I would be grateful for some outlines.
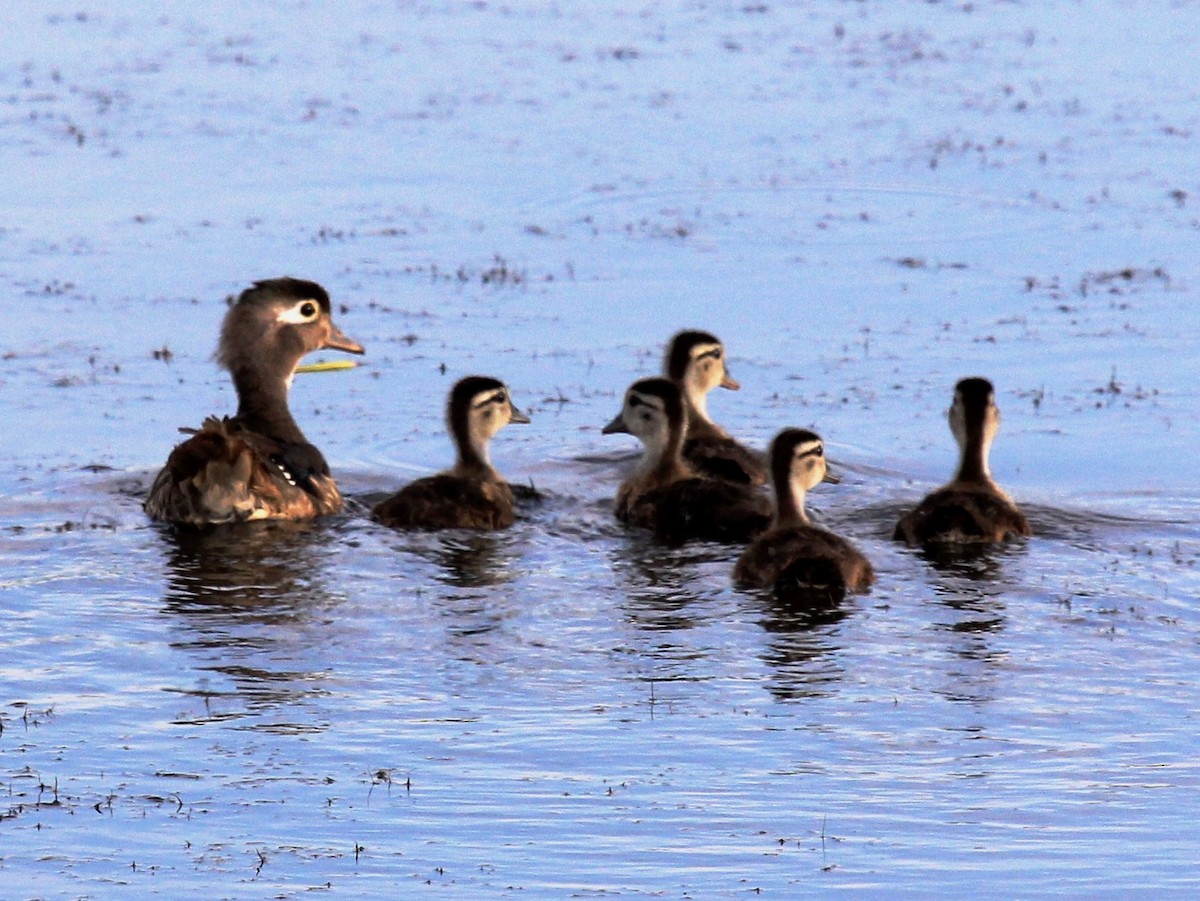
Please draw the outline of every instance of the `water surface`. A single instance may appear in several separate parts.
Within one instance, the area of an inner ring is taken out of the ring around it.
[[[1200,786],[1196,752],[1200,494],[1189,465],[1197,441],[1196,86],[1200,78],[1184,5],[976,5],[574,4],[218,4],[184,11],[131,2],[110,7],[9,5],[0,20],[13,45],[0,68],[0,154],[10,179],[0,256],[8,322],[0,379],[9,427],[0,434],[0,592],[7,615],[0,675],[0,873],[12,897],[541,897],[1193,897],[1200,881],[1190,820]],[[742,391],[712,397],[714,417],[759,447],[785,424],[817,429],[844,479],[813,494],[814,514],[862,546],[880,575],[872,593],[814,610],[730,588],[735,548],[707,544],[665,550],[615,524],[608,506],[634,445],[600,433],[631,379],[657,370],[663,341],[680,327],[706,327],[725,338]],[[283,272],[325,283],[343,328],[369,348],[359,371],[297,378],[292,408],[353,501],[346,514],[299,527],[254,526],[192,536],[146,522],[139,503],[178,433],[236,402],[211,356],[226,296]],[[440,407],[454,378],[475,370],[503,377],[534,421],[496,438],[496,465],[547,496],[504,534],[401,535],[371,524],[361,511],[384,491],[449,463]],[[930,561],[889,541],[895,517],[948,475],[955,460],[944,414],[955,379],[971,373],[994,379],[1004,417],[993,470],[1029,513],[1036,537],[967,561]]]

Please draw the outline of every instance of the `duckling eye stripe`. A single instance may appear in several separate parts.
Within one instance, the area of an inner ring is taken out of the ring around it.
[[[302,324],[310,322],[314,319],[314,314],[306,315],[301,311],[309,304],[314,311],[320,308],[315,300],[305,299],[297,302],[280,312],[276,318],[277,322],[288,324]]]
[[[721,355],[721,347],[710,347],[696,353],[693,358],[696,360],[700,360],[706,358],[720,359]]]
[[[798,447],[796,455],[797,459],[801,459],[806,457],[815,456],[819,457],[823,456],[823,447],[820,443],[813,445],[805,445]]]
[[[474,409],[478,409],[491,404],[504,403],[506,399],[504,392],[497,392],[477,401],[473,405]]]

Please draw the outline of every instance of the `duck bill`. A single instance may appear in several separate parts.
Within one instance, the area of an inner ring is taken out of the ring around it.
[[[719,386],[723,388],[736,391],[736,390],[740,390],[740,383],[727,372],[723,376]]]
[[[364,354],[365,351],[362,345],[347,336],[335,325],[331,325],[331,332],[321,349],[333,349],[355,354]]]
[[[841,477],[826,465],[826,469],[821,481],[826,483],[835,484],[841,484]]]
[[[523,424],[529,424],[531,421],[530,417],[514,406],[510,404],[510,423]]]
[[[602,429],[602,434],[630,434],[629,430],[624,421],[623,414],[620,413]]]

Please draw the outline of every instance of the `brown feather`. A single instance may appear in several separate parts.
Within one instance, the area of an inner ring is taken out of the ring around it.
[[[696,430],[689,426],[688,436],[683,446],[683,457],[694,469],[703,475],[728,481],[754,485],[764,485],[768,479],[767,467],[762,455],[744,446],[731,437],[717,433],[709,434],[695,434]]]
[[[924,498],[917,508],[901,517],[894,532],[894,539],[904,541],[911,546],[932,545],[982,545],[1030,535],[1031,530],[1026,518],[991,477],[988,465],[988,456],[991,443],[999,428],[1000,414],[994,402],[994,388],[989,380],[979,377],[959,379],[948,415],[949,426],[960,448],[960,468],[952,481]]]
[[[627,390],[621,413],[604,430],[608,433],[622,431],[637,435],[646,447],[641,463],[619,488],[614,512],[622,521],[650,529],[658,539],[674,545],[692,539],[744,542],[768,526],[771,518],[770,500],[746,484],[698,476],[682,458],[683,437],[687,426],[687,407],[681,387],[666,378],[652,377],[637,380]]]
[[[447,399],[446,423],[458,456],[452,470],[416,480],[375,506],[371,517],[385,525],[398,528],[468,528],[486,530],[506,528],[514,523],[514,492],[488,461],[488,443],[493,435],[510,422],[529,423],[529,418],[516,408],[504,383],[490,376],[467,376],[454,383]]]
[[[282,451],[282,446],[272,440],[242,428],[236,419],[210,417],[198,431],[175,448],[155,480],[143,508],[154,519],[193,525],[229,523],[261,519],[302,519],[337,512],[342,509],[342,499],[335,483],[327,474],[315,473],[308,480],[310,491],[291,483],[270,457]]]
[[[894,539],[906,541],[907,545],[992,543],[1031,535],[1031,529],[1025,516],[1011,501],[987,485],[958,485],[937,490],[925,498],[918,507],[901,518],[895,530]]]
[[[512,525],[515,519],[513,492],[507,483],[493,478],[473,478],[447,473],[417,479],[374,507],[372,517],[377,521],[390,527],[439,529],[444,528],[501,529]]]
[[[874,580],[874,571],[866,557],[847,540],[829,531],[810,525],[804,509],[805,493],[828,475],[823,443],[818,435],[805,429],[788,428],[781,431],[772,442],[770,453],[772,478],[775,497],[775,517],[771,528],[754,540],[737,561],[734,570],[734,581],[742,587],[773,588],[777,595],[818,600],[840,597],[846,592],[868,589]]]
[[[669,544],[679,544],[692,539],[711,540],[727,542],[745,542],[768,527],[771,520],[771,507],[767,498],[743,485],[711,478],[689,477],[618,498],[617,516],[625,522],[650,529],[658,539]]]
[[[287,277],[261,281],[244,290],[224,318],[217,353],[218,362],[230,372],[238,397],[238,414],[232,418],[210,418],[187,440],[175,447],[153,484],[143,509],[154,519],[194,525],[230,523],[254,519],[305,519],[342,510],[342,499],[319,450],[309,443],[292,417],[287,402],[288,386],[299,362],[306,353],[325,347],[360,354],[364,349],[333,325],[328,293],[317,283]]]
[[[737,561],[734,572],[735,583],[745,587],[774,588],[785,578],[852,591],[864,591],[874,583],[874,571],[868,559],[856,548],[840,536],[826,530],[807,525],[788,525],[772,528],[754,540]]]

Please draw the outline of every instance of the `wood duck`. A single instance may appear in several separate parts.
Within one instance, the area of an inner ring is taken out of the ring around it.
[[[766,465],[761,454],[742,445],[710,419],[707,409],[707,394],[716,387],[739,391],[740,385],[729,373],[726,366],[724,349],[720,340],[708,332],[689,330],[680,332],[671,339],[664,356],[664,375],[679,385],[684,393],[688,408],[688,428],[682,456],[702,475],[748,484],[765,484],[768,477]]]
[[[239,399],[235,417],[207,417],[200,429],[180,429],[192,436],[175,447],[154,482],[143,508],[153,519],[196,526],[268,519],[300,520],[341,511],[343,501],[322,453],[307,440],[289,411],[287,396],[294,372],[305,353],[326,348],[362,355],[363,347],[342,333],[332,321],[330,299],[325,289],[314,282],[287,277],[257,282],[243,292],[225,316],[216,356],[219,364],[230,372]]]
[[[490,439],[508,423],[530,423],[529,418],[514,406],[504,383],[494,378],[482,376],[468,376],[457,382],[450,391],[446,413],[448,430],[456,448],[457,460],[453,469],[414,481],[374,507],[371,517],[385,525],[404,528],[467,528],[487,530],[509,527],[515,521],[513,489],[491,465],[488,447]]]
[[[900,518],[893,537],[912,546],[985,544],[1032,534],[1024,514],[992,478],[988,463],[990,448],[999,428],[1000,414],[995,402],[993,385],[985,378],[971,377],[958,381],[948,416],[950,428],[960,448],[960,464],[956,475],[950,482],[930,494],[913,510]]]
[[[866,590],[874,582],[874,570],[866,557],[848,541],[834,533],[810,524],[804,505],[806,493],[822,481],[837,481],[829,475],[822,439],[811,431],[791,428],[780,432],[772,442],[769,455],[775,498],[775,514],[770,528],[747,547],[735,565],[734,580],[739,586],[782,589],[799,586],[815,589],[831,589],[837,592]]]
[[[646,449],[634,471],[619,488],[614,512],[621,521],[648,528],[661,540],[674,545],[693,538],[738,542],[744,541],[766,528],[770,521],[770,501],[746,484],[699,476],[681,456],[689,411],[682,391],[674,381],[658,376],[635,381],[627,390],[621,412],[603,429],[603,434],[628,433],[641,439]]]

